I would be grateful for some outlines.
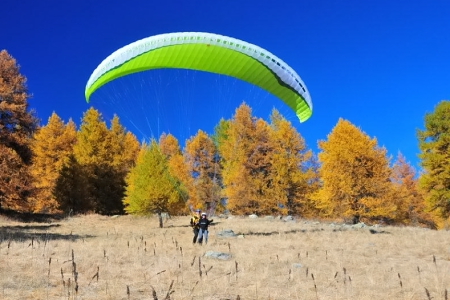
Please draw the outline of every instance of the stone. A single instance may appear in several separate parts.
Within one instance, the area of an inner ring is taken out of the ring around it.
[[[213,251],[207,251],[204,255],[205,257],[210,258],[222,260],[228,260],[232,258],[232,255],[228,253]]]
[[[233,230],[229,229],[226,229],[217,233],[217,236],[224,237],[235,237],[238,235],[236,234],[235,234]]]

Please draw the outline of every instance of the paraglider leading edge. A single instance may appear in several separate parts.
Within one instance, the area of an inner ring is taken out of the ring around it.
[[[91,75],[86,85],[85,94],[87,102],[96,90],[107,83],[125,75],[148,70],[162,68],[177,68],[203,71],[231,76],[248,82],[258,86],[276,96],[287,104],[290,108],[294,110],[301,122],[306,121],[312,114],[313,107],[309,91],[300,77],[290,66],[270,52],[260,47],[241,40],[217,34],[197,32],[181,32],[156,35],[134,42],[119,49],[103,60]]]

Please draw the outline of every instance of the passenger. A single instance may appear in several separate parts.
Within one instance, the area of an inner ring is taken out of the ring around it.
[[[197,242],[201,244],[203,244],[202,243],[204,239],[205,243],[206,245],[208,241],[208,226],[214,221],[212,220],[208,220],[207,217],[206,213],[202,213],[201,216],[201,217],[198,223],[199,229],[198,238]]]

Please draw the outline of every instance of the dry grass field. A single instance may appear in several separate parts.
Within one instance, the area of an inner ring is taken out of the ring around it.
[[[244,218],[215,219],[215,224],[210,229],[210,237],[208,245],[193,245],[189,217],[174,217],[166,221],[165,228],[160,229],[156,218],[125,216],[108,217],[95,215],[86,215],[48,223],[23,223],[0,217],[0,299],[247,299],[448,299],[447,293],[450,289],[450,243],[449,232],[417,228],[369,227],[356,228],[343,225],[301,220],[287,222],[277,219],[260,218],[256,219]],[[231,254],[231,259],[223,260],[206,257],[206,251],[216,251]],[[221,237],[217,234],[228,229],[233,230],[239,237]]]

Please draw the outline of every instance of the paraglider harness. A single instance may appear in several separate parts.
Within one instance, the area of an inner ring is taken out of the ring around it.
[[[195,228],[193,229],[198,228],[196,229],[200,228],[198,226],[199,219],[200,220],[198,216],[197,215],[193,215],[190,220],[190,223],[191,227]]]
[[[198,224],[200,220],[199,216],[196,214],[195,214],[191,217],[190,221],[190,225],[193,229],[194,236],[193,239],[193,243],[196,243],[199,232],[199,228],[200,229]],[[200,210],[197,210],[197,214],[199,211]]]

